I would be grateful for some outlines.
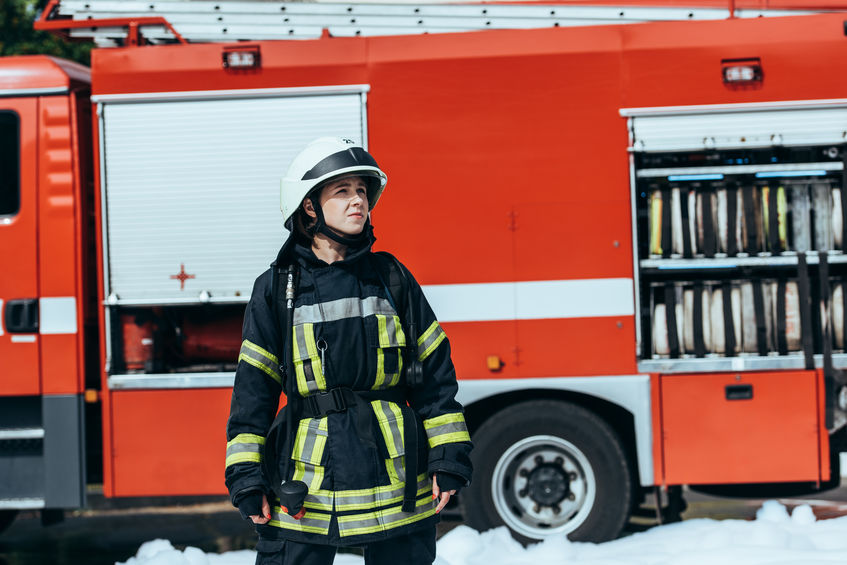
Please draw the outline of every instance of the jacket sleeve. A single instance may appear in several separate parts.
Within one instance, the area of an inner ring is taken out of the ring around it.
[[[233,504],[237,506],[241,498],[248,494],[259,490],[269,492],[262,475],[261,464],[265,437],[278,409],[282,381],[278,351],[280,346],[278,324],[274,317],[271,305],[271,270],[256,279],[245,313],[242,332],[242,343],[239,355],[226,433],[227,439],[225,470],[225,479]]]
[[[448,339],[436,318],[418,283],[404,267],[410,284],[411,302],[409,306],[414,309],[418,328],[417,355],[423,366],[423,381],[421,385],[410,390],[409,403],[422,420],[429,447],[428,470],[430,475],[440,471],[460,476],[466,485],[470,484],[472,469],[470,454],[473,446],[467,429],[461,404],[455,398],[458,387]]]

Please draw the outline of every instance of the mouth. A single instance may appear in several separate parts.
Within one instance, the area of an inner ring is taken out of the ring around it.
[[[361,219],[362,217],[363,219],[363,214],[359,213],[352,213],[354,214],[350,214],[348,217]]]

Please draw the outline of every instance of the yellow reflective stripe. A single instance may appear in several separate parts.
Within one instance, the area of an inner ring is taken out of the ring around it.
[[[335,509],[340,512],[344,511],[372,509],[402,500],[404,493],[405,483],[399,482],[394,484],[386,485],[376,488],[345,491],[339,491],[335,493]],[[425,472],[417,476],[418,495],[424,494],[431,491],[431,481]]]
[[[401,375],[403,370],[403,355],[398,353],[398,369],[397,373],[391,375],[391,380],[389,383],[389,387],[393,387],[398,385],[400,380]]]
[[[374,410],[377,416],[379,426],[385,441],[389,454],[397,454],[397,449],[395,445],[392,432],[388,421],[388,417],[383,410],[383,402],[376,400],[371,402]]]
[[[275,506],[273,510],[273,517],[268,523],[269,525],[281,528],[307,533],[328,534],[331,515],[311,511],[307,509],[304,515],[300,520],[296,520],[283,511],[279,506]]]
[[[468,431],[463,432],[459,432],[444,434],[442,434],[433,438],[428,438],[428,443],[431,448],[448,443],[469,442],[470,438]]]
[[[400,407],[396,404],[392,402],[377,400],[371,402],[384,438],[388,452],[390,457],[397,457],[404,454],[403,425],[403,416]]]
[[[322,496],[327,499],[322,504],[319,499],[313,499],[309,507],[324,509],[328,503],[331,510],[332,491],[320,491],[326,470],[321,465],[327,437],[328,419],[324,418],[306,418],[299,421],[291,457],[295,462],[293,480],[301,480],[308,485],[310,495],[314,493],[316,497]]]
[[[401,347],[405,347],[407,343],[405,334],[399,316],[393,316],[394,329],[396,344]]]
[[[265,441],[265,437],[254,434],[243,433],[238,435],[227,443],[227,447],[229,447],[238,444],[245,444],[254,443],[264,445]]]
[[[273,354],[253,343],[248,340],[244,340],[241,347],[245,347],[263,356],[268,358],[273,364],[278,365],[279,363],[278,358]]]
[[[418,339],[417,343],[418,349],[418,357],[420,361],[424,361],[438,346],[446,337],[446,336],[436,319],[429,327]]]
[[[240,453],[235,453],[226,457],[225,466],[227,467],[239,463],[250,462],[261,463],[262,459],[260,453],[248,452],[242,452]]]
[[[279,364],[276,356],[247,340],[244,340],[238,358],[238,362],[244,361],[250,365],[261,370],[276,381],[277,383],[281,384],[281,378],[277,369]]]
[[[431,448],[448,443],[465,442],[470,441],[470,437],[466,425],[463,414],[458,412],[445,414],[429,419],[424,420],[423,424],[427,435],[428,443]]]
[[[227,443],[225,465],[227,467],[234,464],[246,462],[261,462],[261,447],[265,442],[265,438],[255,434],[244,433],[238,435]]]
[[[386,316],[381,314],[376,315],[377,322],[379,347],[383,348],[394,347],[404,347],[406,344],[406,339],[399,316],[395,315]]]
[[[378,332],[379,348],[385,348],[390,347],[391,344],[386,327],[386,315],[376,315],[377,320],[378,324]]]
[[[292,480],[300,480],[307,484],[309,491],[319,491],[325,475],[325,470],[323,466],[310,464],[312,463],[294,460],[294,464],[295,468]]]
[[[400,457],[385,459],[386,468],[391,484],[403,482],[405,478],[405,457]]]
[[[339,512],[345,512],[359,510],[371,510],[379,507],[397,503],[402,501],[404,497],[404,491],[405,485],[401,483],[394,486],[392,491],[378,492],[371,492],[365,495],[360,495],[345,502],[343,497],[336,496],[335,501],[335,509]],[[418,486],[415,496],[420,496],[426,494],[431,494],[432,483],[426,474],[419,475]]]
[[[465,424],[463,413],[459,412],[452,413],[447,413],[442,415],[427,419],[423,421],[424,428],[427,430],[450,423],[458,423]]]
[[[377,348],[376,351],[377,364],[376,371],[375,380],[374,384],[372,388],[375,389],[382,388],[385,383],[385,378],[386,378],[384,366],[384,350],[381,348]]]
[[[327,428],[327,417],[321,418],[306,418],[299,421],[293,449],[291,457],[296,460],[308,462],[318,466],[321,462],[326,442]]]
[[[326,390],[326,384],[322,370],[320,359],[315,340],[313,324],[304,324],[303,327],[305,334],[305,338],[307,350],[312,363],[312,369],[315,379],[317,385],[317,389],[321,391]]]
[[[310,509],[315,509],[319,510],[332,511],[333,507],[331,500],[327,503],[318,502],[320,499],[315,495],[310,492],[307,496],[303,504],[305,508]]]
[[[327,435],[326,434],[328,425],[328,421],[326,417],[323,417],[318,426],[318,430],[323,433],[318,434],[315,439],[315,445],[313,449],[313,453],[310,461],[315,464],[320,464],[321,462],[327,439]]]
[[[306,323],[292,328],[292,344],[298,390],[303,397],[315,392],[326,390],[326,383],[322,370],[314,333],[314,324]]]
[[[417,501],[414,513],[410,515],[402,511],[402,506],[397,506],[373,512],[343,516],[338,517],[339,535],[343,537],[373,533],[389,530],[422,520],[434,514],[436,506],[435,501],[427,497]]]

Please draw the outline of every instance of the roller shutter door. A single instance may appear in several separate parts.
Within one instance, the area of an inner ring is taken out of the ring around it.
[[[104,139],[107,249],[109,276],[107,293],[116,293],[121,304],[196,302],[204,290],[216,301],[241,301],[249,297],[255,277],[268,267],[288,233],[283,227],[279,204],[279,182],[293,156],[310,140],[327,135],[346,137],[362,143],[364,135],[363,93],[229,99],[105,103],[101,115]]]

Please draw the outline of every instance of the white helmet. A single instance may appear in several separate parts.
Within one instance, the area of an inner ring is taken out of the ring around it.
[[[322,137],[311,142],[295,157],[281,181],[281,189],[280,193],[281,209],[286,227],[291,230],[289,221],[305,197],[328,180],[342,176],[356,174],[364,177],[368,185],[368,198],[370,211],[374,208],[387,182],[387,177],[370,154],[352,140],[330,137]]]

